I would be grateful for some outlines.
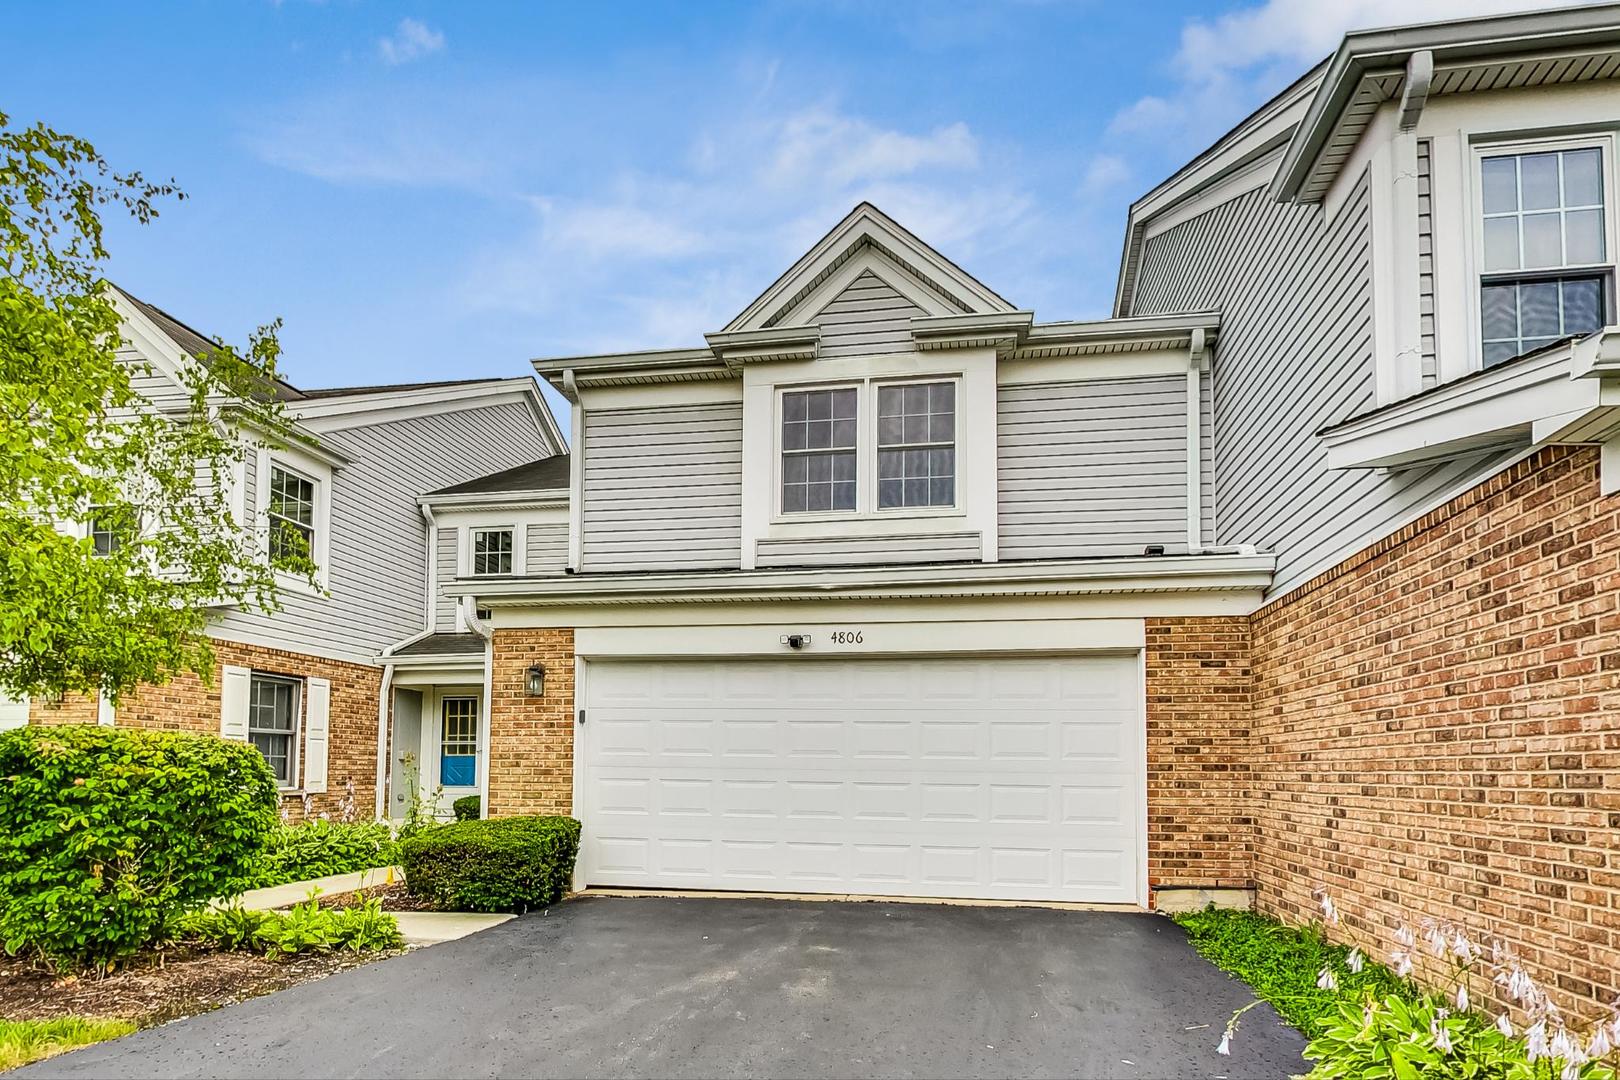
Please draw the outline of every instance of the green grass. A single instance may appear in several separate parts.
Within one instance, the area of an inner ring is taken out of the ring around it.
[[[27,1021],[0,1020],[0,1073],[68,1050],[128,1034],[136,1030],[137,1024],[126,1020],[99,1020],[71,1017],[48,1020]]]
[[[1415,987],[1369,959],[1360,973],[1351,973],[1344,963],[1350,949],[1326,942],[1315,927],[1295,928],[1252,912],[1213,909],[1174,916],[1197,951],[1213,964],[1245,982],[1290,1024],[1310,1038],[1319,1033],[1322,1021],[1334,1017],[1339,1001],[1362,998],[1369,989],[1380,997],[1392,993],[1411,998],[1418,996]],[[1330,962],[1338,981],[1338,990],[1322,990],[1316,984],[1322,967]]]

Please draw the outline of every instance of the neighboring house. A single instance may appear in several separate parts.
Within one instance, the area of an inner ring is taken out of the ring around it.
[[[71,699],[59,705],[35,702],[30,711],[35,722],[90,721],[127,726],[215,732],[259,746],[277,775],[288,814],[339,812],[350,802],[364,818],[384,812],[380,777],[386,760],[378,738],[388,730],[387,649],[432,631],[439,624],[438,568],[429,557],[431,521],[417,501],[422,493],[559,454],[565,445],[532,377],[313,390],[267,382],[263,391],[280,400],[302,441],[291,445],[248,445],[232,493],[234,512],[273,544],[273,525],[301,532],[317,565],[318,591],[299,575],[282,574],[278,612],[220,609],[210,629],[218,664],[209,683],[188,674],[163,687],[141,687],[115,710],[105,701]],[[177,373],[215,343],[150,304],[116,293],[126,343],[120,355],[141,366],[136,388],[158,409],[184,407],[187,392]]]
[[[561,471],[423,497],[435,517],[438,588],[463,606],[439,612],[428,645],[450,684],[485,679],[472,776],[490,813],[573,812],[585,825],[579,880],[601,885],[1166,904],[1253,894],[1264,909],[1299,917],[1321,883],[1368,928],[1421,914],[1478,918],[1569,993],[1620,991],[1620,499],[1620,331],[1615,326],[1620,7],[1606,6],[1362,33],[1132,207],[1114,319],[1043,323],[868,204],[859,206],[734,319],[694,348],[538,361],[535,368],[572,403],[565,545],[560,535]],[[410,644],[395,651],[395,680],[413,666]]]

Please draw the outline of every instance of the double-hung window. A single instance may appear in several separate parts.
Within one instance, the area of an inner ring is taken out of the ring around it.
[[[879,386],[878,391],[878,508],[883,509],[906,507],[947,507],[955,505],[955,383],[938,383]]]
[[[296,786],[299,701],[300,680],[256,673],[251,676],[247,731],[249,740],[261,753],[269,764],[279,786],[287,788]]]
[[[1571,335],[1591,333],[1605,325],[1613,302],[1614,279],[1607,204],[1611,181],[1606,175],[1606,143],[1499,153],[1487,150],[1480,158],[1481,268],[1480,292],[1483,366],[1493,366]]]
[[[783,513],[852,511],[856,508],[857,486],[857,391],[855,387],[785,392],[782,396],[781,503]]]
[[[316,548],[316,485],[314,481],[278,464],[271,466],[268,508],[269,552],[273,566],[295,567],[307,560],[313,559]]]
[[[490,576],[509,575],[513,573],[514,529],[508,528],[487,528],[472,530],[472,564],[471,571],[474,576]]]
[[[474,696],[455,696],[441,698],[440,784],[446,787],[474,787],[477,783],[478,727],[478,698]]]

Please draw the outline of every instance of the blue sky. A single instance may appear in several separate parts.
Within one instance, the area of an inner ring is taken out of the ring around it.
[[[44,122],[90,139],[119,168],[177,180],[188,195],[147,228],[116,222],[109,232],[114,280],[201,329],[241,342],[256,323],[283,316],[284,375],[307,387],[528,373],[529,357],[694,344],[729,319],[859,200],[869,198],[1006,297],[1046,320],[1107,314],[1127,205],[1333,47],[1342,30],[1531,4],[1531,0],[1254,0],[1250,3],[900,2],[597,4],[284,3],[8,4],[7,35],[29,46],[0,67],[0,106],[17,123]]]

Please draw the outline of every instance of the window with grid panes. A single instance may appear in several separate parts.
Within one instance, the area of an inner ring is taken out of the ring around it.
[[[1488,155],[1480,158],[1482,264],[1481,291],[1482,352],[1484,366],[1492,366],[1572,335],[1591,333],[1605,324],[1612,286],[1612,254],[1608,251],[1604,154],[1598,146]]]
[[[441,702],[441,725],[440,782],[445,787],[471,787],[477,784],[478,726],[478,698],[470,696],[444,697]]]
[[[294,787],[297,779],[297,744],[299,681],[295,679],[254,673],[250,680],[248,719],[248,739],[265,757],[280,787]]]
[[[494,529],[479,529],[473,531],[472,572],[474,576],[510,575],[513,571],[514,530],[509,528]]]
[[[784,392],[782,400],[781,465],[782,470],[781,507],[783,513],[852,511],[856,508],[857,428],[857,390],[849,388]]]
[[[948,382],[878,387],[878,508],[883,509],[906,507],[946,507],[955,505],[955,384]]]
[[[271,470],[268,508],[269,528],[269,552],[273,565],[287,565],[313,558],[315,547],[315,482],[279,465],[272,465]]]

